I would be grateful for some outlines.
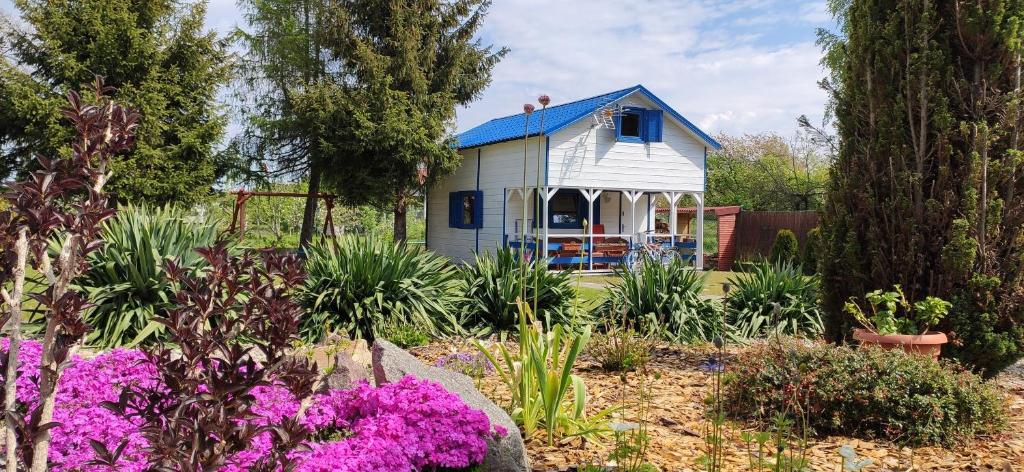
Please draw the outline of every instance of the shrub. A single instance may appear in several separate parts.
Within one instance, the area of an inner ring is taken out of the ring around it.
[[[385,322],[378,331],[378,336],[387,340],[404,349],[426,345],[430,342],[430,337],[415,326],[407,323],[391,323]]]
[[[88,257],[88,269],[74,282],[86,292],[94,308],[86,313],[85,320],[93,329],[86,337],[88,343],[104,347],[129,346],[149,343],[164,336],[164,326],[155,320],[174,305],[174,289],[165,269],[165,261],[173,258],[179,267],[193,274],[208,266],[193,248],[210,246],[217,240],[218,231],[216,222],[193,222],[186,211],[170,206],[159,208],[128,205],[118,207],[117,214],[103,225],[101,236],[105,245]]]
[[[856,349],[818,344],[809,346],[799,342],[763,345],[747,351],[731,364],[725,379],[725,398],[728,412],[735,417],[764,421],[777,411],[794,411],[794,403],[801,405],[814,432],[823,435],[833,434],[866,438],[882,438],[911,445],[934,444],[949,446],[968,440],[979,433],[992,432],[1005,425],[1004,400],[998,391],[955,363],[934,361],[928,357],[907,354],[899,350],[886,351],[878,348]]]
[[[661,337],[674,342],[696,342],[709,341],[721,330],[723,321],[720,307],[713,300],[700,298],[706,276],[688,268],[676,257],[667,264],[649,263],[642,264],[639,271],[618,271],[620,281],[610,288],[601,308],[603,316],[617,320],[619,316],[624,316],[633,322],[636,330],[643,334]]]
[[[492,253],[477,254],[474,263],[462,268],[462,276],[466,286],[465,297],[461,312],[464,325],[481,333],[500,332],[516,329],[518,314],[515,302],[522,294],[523,267],[517,252],[509,248],[501,248]],[[537,317],[541,320],[566,325],[571,318],[572,302],[575,295],[569,271],[550,270],[546,264],[537,264],[531,259],[525,266],[526,292],[526,302],[532,305],[537,296]]]
[[[818,263],[822,249],[821,232],[820,227],[815,227],[808,231],[804,245],[802,249],[800,263],[804,271],[805,275],[810,275],[818,273]]]
[[[795,234],[790,229],[780,229],[775,238],[770,255],[770,260],[774,262],[796,262],[799,254],[798,241]]]
[[[329,332],[342,331],[357,338],[373,339],[385,321],[412,325],[429,335],[437,335],[451,330],[457,326],[455,312],[462,291],[457,269],[445,258],[415,246],[393,243],[372,237],[345,236],[311,245],[307,251],[306,271],[308,275],[300,296],[307,311],[300,328],[301,337],[309,342],[319,341]]]
[[[776,333],[795,336],[812,337],[820,335],[823,329],[822,315],[818,302],[818,284],[815,278],[803,275],[799,267],[786,262],[772,264],[763,262],[751,266],[749,271],[735,275],[728,280],[734,286],[726,301],[727,318],[738,336],[750,338]]]
[[[650,361],[651,353],[654,347],[654,342],[629,327],[611,326],[603,333],[594,334],[587,347],[587,353],[600,365],[603,370],[615,372],[627,372],[635,370],[644,366]]]

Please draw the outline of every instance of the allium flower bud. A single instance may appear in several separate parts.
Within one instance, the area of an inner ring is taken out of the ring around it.
[[[539,96],[538,101],[542,106],[546,107],[550,102],[550,98],[547,94],[543,94]]]
[[[724,345],[724,341],[722,337],[720,336],[715,336],[713,339],[713,343],[716,348],[721,349]]]
[[[526,114],[528,115],[534,112],[535,108],[534,105],[528,103],[523,105],[523,109]]]

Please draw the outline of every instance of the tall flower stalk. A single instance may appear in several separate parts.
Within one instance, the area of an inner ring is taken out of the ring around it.
[[[529,150],[529,125],[531,116],[536,108],[531,104],[527,103],[522,106],[525,114],[524,127],[524,147],[523,170],[522,197],[522,223],[520,245],[520,261],[521,265],[520,270],[521,281],[520,300],[525,301],[527,292],[526,291],[526,246],[528,211],[527,167]]]
[[[544,139],[544,120],[546,112],[546,108],[550,102],[550,97],[546,95],[541,95],[538,100],[542,107],[540,115],[538,137],[537,154],[536,181],[535,191],[538,192],[538,198],[541,190],[541,179],[542,157],[541,144]],[[536,247],[535,252],[537,259],[534,270],[534,293],[533,312],[538,314],[539,296],[539,273],[541,261],[539,255],[543,253],[546,257],[547,251],[546,243],[542,253],[540,246],[540,224],[534,224],[534,239]],[[545,192],[543,205],[547,205],[547,196]],[[539,197],[538,203],[542,201]],[[548,223],[544,220],[544,224]]]

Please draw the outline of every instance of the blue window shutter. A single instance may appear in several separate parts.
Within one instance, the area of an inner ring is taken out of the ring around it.
[[[613,123],[615,128],[616,140],[618,140],[622,138],[621,131],[621,114],[617,113],[613,115]]]
[[[474,228],[483,228],[483,197],[481,191],[478,190],[473,192],[474,198],[474,206],[473,210],[474,214]]]
[[[458,228],[460,212],[460,203],[459,192],[449,192],[449,228]]]
[[[645,110],[643,114],[644,122],[644,128],[643,132],[645,142],[662,142],[663,114],[663,110]]]

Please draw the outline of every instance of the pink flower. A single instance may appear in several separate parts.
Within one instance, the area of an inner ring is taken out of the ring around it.
[[[402,472],[448,468],[463,468],[482,463],[487,451],[487,439],[494,434],[505,435],[507,431],[491,424],[486,415],[465,405],[458,396],[447,391],[438,383],[406,377],[398,382],[375,388],[364,382],[349,390],[332,390],[315,396],[302,421],[313,435],[309,450],[291,454],[299,464],[297,472],[361,471]],[[117,469],[132,472],[146,470],[145,448],[149,445],[139,431],[140,421],[125,419],[99,405],[104,401],[116,401],[122,389],[128,385],[157,386],[159,381],[155,369],[139,351],[119,349],[86,360],[74,357],[60,381],[54,418],[60,425],[52,430],[50,457],[55,472],[93,472],[107,469],[85,464],[96,458],[88,440],[98,440],[113,450],[127,437],[128,443]],[[283,387],[272,386],[254,389],[254,425],[271,425],[297,412],[300,402]],[[25,341],[19,358],[18,401],[29,407],[38,403],[38,392],[32,380],[37,377],[41,347],[38,342]],[[247,450],[234,455],[220,471],[226,472],[244,472],[271,448],[270,433],[264,433],[255,439]],[[6,352],[8,341],[0,338],[0,352]]]
[[[547,94],[543,94],[538,97],[538,101],[542,106],[546,107],[550,102],[550,98]]]
[[[535,108],[533,104],[528,103],[523,105],[523,109],[526,114],[528,115],[534,112]]]

